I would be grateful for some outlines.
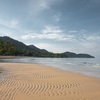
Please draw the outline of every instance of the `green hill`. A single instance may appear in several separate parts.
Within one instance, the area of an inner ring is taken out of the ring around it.
[[[23,43],[19,41],[9,37],[5,36],[4,37],[0,37],[0,55],[8,55],[23,56],[27,56],[42,57],[55,57],[59,58],[57,57],[64,58],[66,57],[71,58],[93,58],[95,57],[88,54],[77,54],[72,52],[58,53],[52,53],[44,49],[40,49],[33,45],[26,45]]]

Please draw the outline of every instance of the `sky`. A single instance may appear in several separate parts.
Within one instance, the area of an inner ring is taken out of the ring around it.
[[[0,36],[8,36],[14,39],[16,39],[28,45],[32,44],[42,49],[45,49],[51,52],[58,53],[56,52],[60,53],[68,51],[78,53],[86,53],[90,54],[94,56],[100,56],[100,0],[0,0]]]

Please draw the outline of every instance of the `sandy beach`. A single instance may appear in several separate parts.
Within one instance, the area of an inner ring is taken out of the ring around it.
[[[33,64],[15,63],[0,63],[0,67],[3,68],[3,73],[2,71],[3,77],[2,81],[1,79],[0,82],[0,100],[100,100],[100,78],[91,77],[82,75],[77,73],[74,73],[63,71],[62,70],[46,66],[44,66]]]

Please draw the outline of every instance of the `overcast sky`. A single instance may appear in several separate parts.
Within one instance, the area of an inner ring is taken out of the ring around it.
[[[25,43],[26,44],[32,44],[42,49],[47,49],[48,51],[55,52],[62,52],[69,51],[77,53],[87,53],[91,54],[95,56],[99,55],[100,57],[100,0],[0,0],[0,36],[9,36],[20,41]]]

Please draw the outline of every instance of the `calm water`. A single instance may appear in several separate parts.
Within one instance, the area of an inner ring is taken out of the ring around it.
[[[24,63],[22,62],[27,63],[31,63],[50,66],[57,68],[60,68],[62,70],[74,72],[76,72],[86,75],[90,76],[99,77],[100,79],[100,59],[98,58],[39,58],[29,57],[27,58],[11,59],[0,60],[2,62],[19,62],[17,63],[21,62]]]

